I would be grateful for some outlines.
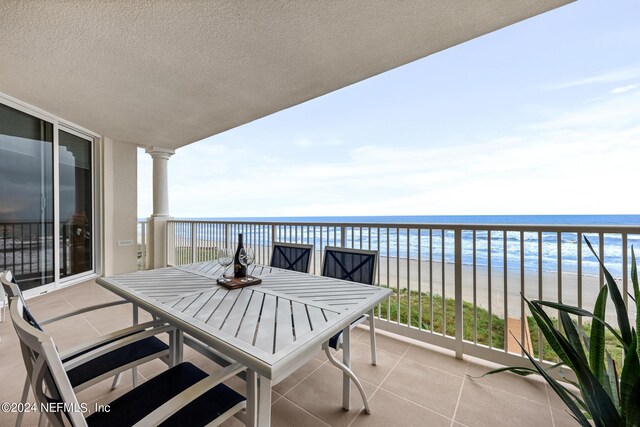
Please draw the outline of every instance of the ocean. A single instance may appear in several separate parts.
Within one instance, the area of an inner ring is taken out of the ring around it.
[[[314,222],[328,224],[334,223],[383,224],[479,224],[522,225],[572,225],[629,226],[638,227],[638,233],[628,236],[628,257],[632,244],[640,253],[640,215],[477,215],[471,216],[371,216],[293,217],[199,218],[181,218],[191,220],[266,221],[283,222],[292,224]],[[418,237],[418,230],[400,229],[399,236],[395,228],[385,229],[370,228],[365,226],[361,231],[359,227],[347,230],[346,240],[354,243],[354,247],[370,248],[379,249],[381,258],[386,256],[417,259],[419,254],[422,260],[428,260],[430,251],[434,261],[454,262],[454,232],[434,230],[431,236],[424,229]],[[621,277],[623,269],[622,235],[618,234],[604,234],[605,264],[614,276]],[[561,236],[561,249],[562,271],[566,273],[577,272],[579,254],[576,233],[565,232]],[[542,233],[542,271],[558,272],[557,232]],[[524,269],[538,271],[538,235],[534,232],[524,234]],[[508,232],[506,240],[508,268],[520,269],[520,232]],[[491,234],[491,267],[501,269],[504,265],[504,235],[499,231]],[[476,233],[476,265],[485,266],[489,265],[488,235],[486,231]],[[582,244],[582,274],[595,275],[599,273],[599,265],[586,244]],[[472,265],[474,253],[472,231],[462,231],[462,263]],[[313,227],[298,227],[299,231],[297,235],[299,243],[313,243],[317,249],[320,245],[320,228],[316,227],[316,242],[313,241]],[[269,241],[271,236],[263,236],[261,229],[250,230],[255,241]],[[324,226],[323,244],[340,245],[340,240],[333,242],[333,234],[327,232]],[[586,235],[597,251],[599,244],[599,235]]]
[[[445,224],[524,224],[597,225],[609,225],[640,226],[640,215],[468,215],[428,216],[331,216],[309,217],[260,217],[198,218],[181,218],[179,219],[200,220],[252,221],[302,222],[343,223],[347,222],[356,223],[390,223]]]

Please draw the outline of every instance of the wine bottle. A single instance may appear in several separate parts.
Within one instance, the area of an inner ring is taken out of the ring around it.
[[[240,251],[244,248],[243,241],[243,234],[239,232],[238,237],[238,243],[234,258],[234,278],[241,278],[246,277],[247,273],[247,268],[240,263]]]

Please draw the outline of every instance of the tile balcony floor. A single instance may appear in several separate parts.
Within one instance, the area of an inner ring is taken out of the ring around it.
[[[575,422],[565,410],[562,403],[545,383],[537,379],[526,379],[507,373],[479,379],[475,378],[493,367],[475,359],[458,360],[450,353],[385,333],[378,334],[378,367],[370,365],[369,337],[365,329],[356,329],[353,334],[352,353],[352,367],[361,380],[370,399],[371,415],[364,413],[357,390],[352,386],[352,411],[341,409],[341,374],[321,353],[285,380],[274,387],[272,413],[273,426],[504,426],[574,426]],[[131,305],[124,305],[86,314],[45,327],[53,336],[59,350],[66,350],[86,340],[131,325]],[[36,318],[45,318],[86,306],[117,299],[114,295],[90,281],[28,300],[28,304]],[[8,314],[0,328],[0,402],[19,402],[25,376],[25,372],[16,337]],[[111,378],[79,393],[79,400],[93,407],[93,403],[107,403],[131,389],[131,374],[125,374],[118,388],[110,392]],[[186,347],[183,358],[211,373],[219,366]],[[141,382],[167,368],[163,362],[153,361],[139,368],[139,377]],[[14,425],[16,414],[0,412],[0,425]],[[245,384],[237,377],[226,383],[243,394]],[[23,425],[37,425],[38,414],[26,414]],[[242,426],[238,420],[231,419],[224,426]]]

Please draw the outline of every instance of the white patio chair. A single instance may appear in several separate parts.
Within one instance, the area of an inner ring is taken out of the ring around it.
[[[30,382],[38,405],[54,409],[44,413],[50,423],[57,427],[65,425],[67,420],[74,426],[124,426],[187,425],[191,426],[218,425],[246,407],[246,398],[221,383],[243,369],[242,365],[234,364],[224,369],[214,376],[210,376],[189,362],[181,363],[149,380],[108,404],[109,411],[94,412],[85,417],[68,375],[68,363],[63,362],[50,335],[37,328],[32,317],[26,308],[21,298],[13,298],[10,303],[10,313],[13,324],[20,341],[23,358]],[[79,363],[91,360],[92,355],[88,353],[77,357]]]
[[[70,383],[76,392],[83,390],[114,375],[112,389],[116,388],[121,373],[131,368],[134,388],[137,384],[137,375],[134,368],[144,363],[159,358],[169,365],[169,346],[155,336],[162,333],[173,333],[175,329],[159,321],[152,321],[130,327],[99,337],[59,355],[65,366]],[[117,301],[88,307],[70,312],[42,321],[37,321],[33,316],[29,314],[33,326],[42,331],[42,326],[46,325],[87,312],[122,304],[125,301]],[[19,299],[28,313],[23,296],[14,278],[9,271],[0,274],[0,281],[9,300]],[[29,379],[27,376],[22,394],[21,403],[26,403],[29,391]],[[21,425],[24,413],[20,413],[16,421],[16,427]]]
[[[270,266],[288,270],[296,271],[305,273],[309,272],[313,250],[313,245],[285,243],[281,242],[275,242],[273,245],[272,256]]]
[[[376,271],[378,251],[341,248],[326,246],[325,251],[322,276],[366,284],[373,285]],[[342,331],[332,337],[323,347],[330,362],[350,376],[360,392],[364,403],[366,412],[370,413],[367,399],[363,387],[351,369],[335,359],[329,349],[339,350],[342,346],[343,335]],[[361,323],[368,319],[369,324],[371,348],[371,357],[372,365],[377,365],[377,359],[374,317],[373,308],[367,315],[363,315],[351,323],[350,329],[354,328]]]
[[[378,252],[368,250],[350,249],[326,246],[325,253],[322,276],[329,277],[371,285],[374,283],[377,262]],[[371,355],[372,365],[377,365],[377,359],[374,314],[373,309],[367,315],[363,315],[356,320],[351,325],[351,330],[368,319],[370,330]],[[342,331],[334,336],[329,341],[329,347],[337,350],[341,348],[342,342]]]

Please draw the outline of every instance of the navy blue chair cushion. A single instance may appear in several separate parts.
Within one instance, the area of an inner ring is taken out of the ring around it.
[[[279,245],[276,243],[274,247],[270,266],[288,270],[308,273],[310,263],[311,249],[303,247],[294,247]]]
[[[37,329],[41,331],[43,331],[43,329],[37,321],[33,316],[25,304],[23,307],[23,319],[29,323],[32,326]]]
[[[356,252],[348,252],[326,249],[322,275],[326,277],[330,277],[355,282],[372,285],[374,281],[376,255]]]
[[[87,419],[88,425],[92,427],[97,426],[132,426],[161,405],[206,377],[206,373],[190,363],[184,362],[172,368],[142,384],[109,404],[110,412],[100,412],[90,415]],[[161,426],[204,426],[237,404],[245,400],[243,396],[223,384],[219,384],[208,392],[199,397],[165,421]]]
[[[112,370],[168,349],[169,346],[156,337],[149,337],[117,349],[96,358],[68,371],[68,376],[71,384],[74,388],[88,381]],[[89,349],[63,361],[66,362],[85,353],[93,349]]]
[[[376,254],[342,251],[326,249],[322,276],[372,285],[375,277],[375,268]],[[342,331],[330,338],[329,345],[332,349],[337,349],[339,339],[342,333]],[[360,321],[366,316],[362,316],[351,323],[353,324]]]

